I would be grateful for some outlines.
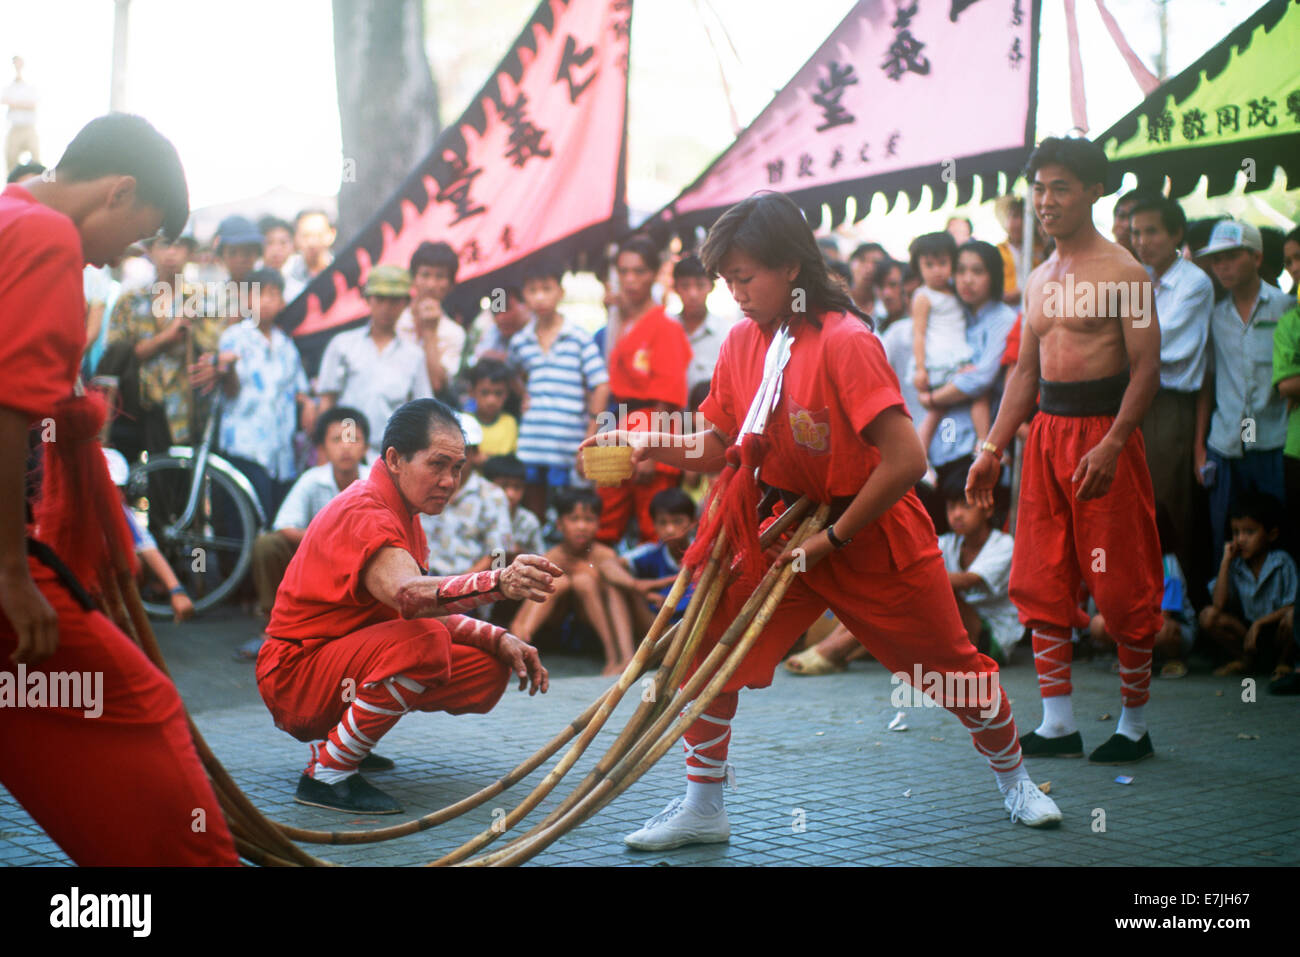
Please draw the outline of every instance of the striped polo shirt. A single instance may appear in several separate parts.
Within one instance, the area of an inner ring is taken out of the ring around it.
[[[577,449],[587,434],[587,401],[589,391],[609,381],[605,362],[590,334],[565,319],[549,351],[542,350],[533,321],[512,338],[510,360],[526,375],[529,406],[521,419],[516,455],[527,465],[572,467]]]

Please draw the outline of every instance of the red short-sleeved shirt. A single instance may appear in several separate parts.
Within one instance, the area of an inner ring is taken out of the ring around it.
[[[267,632],[274,637],[303,640],[342,637],[364,627],[399,618],[398,612],[369,594],[362,581],[362,573],[369,559],[383,547],[405,548],[423,569],[428,547],[418,515],[410,515],[384,463],[376,463],[365,480],[356,481],[332,500],[310,523],[279,588]]]
[[[680,323],[668,316],[660,305],[651,309],[623,331],[611,350],[609,365],[609,385],[612,396],[620,400],[656,401],[681,408],[687,403],[687,369],[693,354],[689,341]]]
[[[763,482],[822,501],[856,495],[881,460],[881,451],[862,436],[863,430],[884,410],[896,407],[907,413],[896,376],[889,364],[879,340],[860,319],[841,312],[822,314],[820,330],[810,322],[799,322],[783,377],[781,400],[768,418],[765,430],[769,447],[759,472]],[[761,383],[767,350],[774,333],[747,319],[735,325],[723,344],[708,396],[699,410],[710,422],[733,440]],[[932,521],[911,490],[871,527],[858,536],[884,535],[897,568],[938,549]]]
[[[36,419],[51,413],[56,403],[72,394],[85,341],[84,262],[80,237],[73,222],[65,215],[36,201],[28,190],[12,183],[0,195],[0,369],[4,369],[5,383],[0,404]]]

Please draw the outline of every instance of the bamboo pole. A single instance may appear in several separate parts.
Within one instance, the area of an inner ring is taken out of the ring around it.
[[[791,563],[780,569],[774,563],[739,615],[699,669],[674,697],[673,702],[695,700],[664,734],[672,713],[671,707],[632,750],[590,793],[562,818],[530,837],[525,836],[494,854],[466,862],[463,866],[516,865],[529,859],[597,812],[634,783],[671,748],[707,708],[726,685],[766,626],[793,579],[794,567]],[[803,523],[793,542],[797,547],[821,529],[829,513],[829,505],[822,504],[814,515]],[[714,668],[718,669],[702,695],[699,689]],[[745,631],[731,655],[727,656],[741,628]],[[750,610],[754,620],[742,625],[745,610]],[[754,612],[755,597],[762,594],[761,603]]]

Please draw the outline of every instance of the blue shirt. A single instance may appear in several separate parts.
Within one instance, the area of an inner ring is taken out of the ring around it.
[[[1004,303],[990,301],[967,319],[966,337],[973,354],[973,371],[954,373],[949,382],[965,395],[973,398],[992,391],[998,378],[1008,336],[1018,320],[1017,311]],[[970,415],[969,403],[947,407],[942,410],[943,417],[929,448],[929,460],[935,468],[974,453],[976,434]],[[1000,395],[1000,390],[991,396],[992,413],[995,418]]]
[[[1258,578],[1245,560],[1239,557],[1233,559],[1229,567],[1230,584],[1229,601],[1236,599],[1240,604],[1244,619],[1250,623],[1296,601],[1298,576],[1295,562],[1286,552],[1276,548],[1267,553]],[[1213,594],[1218,576],[1209,582],[1209,591]]]
[[[238,356],[234,369],[240,384],[238,396],[226,400],[221,421],[221,446],[226,453],[255,461],[266,469],[271,478],[287,482],[295,474],[293,436],[297,422],[296,396],[310,390],[296,345],[278,328],[273,326],[269,340],[258,328],[256,321],[249,318],[225,330],[219,339],[218,352],[235,352]]]
[[[680,568],[679,563],[674,559],[667,545],[663,543],[646,543],[632,549],[623,556],[631,567],[634,578],[652,580],[678,575]],[[693,592],[694,585],[689,583],[673,613],[672,621],[676,621],[683,616]],[[671,585],[659,590],[659,594],[665,599],[671,591]]]
[[[537,336],[534,321],[511,338],[511,361],[526,375],[529,404],[520,423],[516,456],[527,465],[570,468],[574,463],[578,447],[587,435],[588,392],[608,380],[605,362],[591,336],[578,325],[564,321],[549,350],[543,350]]]
[[[1273,340],[1279,318],[1295,304],[1295,300],[1263,281],[1247,322],[1243,323],[1230,294],[1216,304],[1211,315],[1211,337],[1214,368],[1215,404],[1206,445],[1225,458],[1241,458],[1245,451],[1269,451],[1283,449],[1286,437],[1286,400],[1272,388]],[[1243,434],[1253,428],[1253,442],[1245,442]]]

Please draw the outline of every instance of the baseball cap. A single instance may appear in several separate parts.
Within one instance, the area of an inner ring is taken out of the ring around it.
[[[464,412],[457,412],[456,414],[465,435],[465,442],[467,447],[476,447],[482,444],[483,438],[483,431],[481,425],[474,416]]]
[[[1259,229],[1251,224],[1230,219],[1220,221],[1215,224],[1207,245],[1195,253],[1195,257],[1210,255],[1218,252],[1243,248],[1261,252],[1263,248],[1262,239]]]
[[[411,283],[410,273],[405,269],[396,265],[377,265],[370,270],[364,289],[364,296],[398,297],[409,296]]]
[[[260,248],[263,244],[263,238],[260,232],[250,220],[242,216],[232,215],[223,219],[218,226],[215,237],[219,247],[234,246],[255,245]]]

